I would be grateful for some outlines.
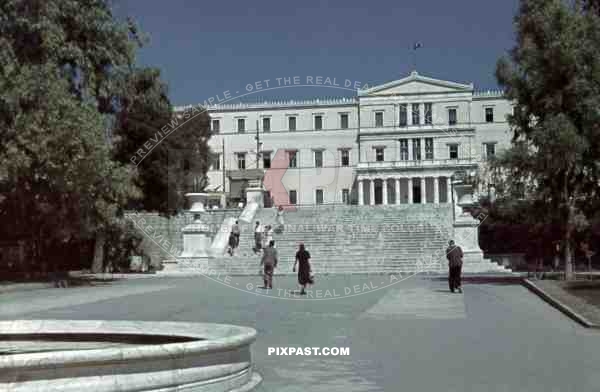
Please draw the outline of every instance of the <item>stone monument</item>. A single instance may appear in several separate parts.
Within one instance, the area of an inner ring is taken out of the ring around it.
[[[206,213],[204,206],[208,198],[208,194],[204,193],[189,193],[185,195],[189,200],[191,204],[189,212],[193,214],[194,218],[193,222],[182,229],[183,237],[183,250],[180,256],[182,258],[207,258],[210,254],[209,249],[211,245],[210,231],[210,227],[202,221],[202,215]]]
[[[463,250],[465,263],[483,262],[483,253],[479,246],[478,237],[478,228],[480,221],[474,218],[470,212],[476,204],[473,198],[473,186],[465,183],[461,179],[452,181],[454,197],[454,240]]]
[[[261,180],[257,179],[258,180],[252,180],[248,182],[248,186],[246,189],[246,201],[247,205],[253,203],[257,203],[260,208],[264,207],[264,191]]]

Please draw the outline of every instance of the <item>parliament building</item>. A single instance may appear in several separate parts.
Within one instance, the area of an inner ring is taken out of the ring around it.
[[[476,91],[473,84],[464,84],[435,79],[412,72],[408,77],[358,91],[355,97],[329,98],[305,100],[294,99],[251,103],[226,103],[207,106],[211,121],[212,136],[209,143],[214,156],[208,173],[209,184],[206,189],[218,196],[213,203],[230,205],[245,201],[245,188],[263,186],[266,205],[292,204],[299,205],[331,204],[386,205],[420,203],[451,203],[451,178],[455,172],[472,172],[485,163],[486,159],[510,145],[511,134],[506,115],[512,114],[513,106],[500,91]]]

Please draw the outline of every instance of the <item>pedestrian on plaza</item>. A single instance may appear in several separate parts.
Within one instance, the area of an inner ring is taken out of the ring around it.
[[[232,230],[229,236],[228,245],[228,252],[230,256],[233,256],[237,243],[236,237],[233,231],[234,230]]]
[[[262,246],[263,229],[259,221],[256,221],[255,229],[254,234],[255,241],[255,245],[253,249],[255,253],[255,254],[260,253]]]
[[[294,273],[296,269],[296,264],[298,264],[298,281],[301,287],[301,291],[300,294],[302,295],[306,294],[305,288],[307,284],[314,284],[314,280],[312,276],[312,271],[310,263],[310,254],[305,248],[304,244],[302,242],[299,246],[299,250],[296,254],[295,260],[293,268]]]
[[[265,228],[265,249],[273,240],[273,229],[271,225],[267,225]]]
[[[261,266],[263,266],[263,271],[264,289],[272,289],[272,282],[274,270],[277,266],[278,262],[278,256],[277,251],[274,246],[276,244],[271,240],[268,245],[264,250],[263,255],[261,259]]]
[[[232,232],[235,238],[235,244],[234,249],[239,247],[239,243],[240,235],[241,231],[239,225],[239,221],[236,220],[235,223],[232,228]]]
[[[283,210],[283,206],[279,206],[278,208],[276,221],[277,223],[276,232],[278,233],[282,233],[284,228]]]
[[[463,260],[463,252],[460,246],[455,245],[454,241],[450,240],[448,243],[448,247],[446,251],[446,255],[449,262],[449,278],[448,278],[450,290],[453,294],[455,289],[457,289],[459,293],[462,293],[461,280],[461,272]]]

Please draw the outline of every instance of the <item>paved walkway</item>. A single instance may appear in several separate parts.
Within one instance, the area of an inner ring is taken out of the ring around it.
[[[359,288],[361,295],[315,300],[274,295],[259,296],[246,291],[247,284],[261,285],[259,278],[234,278],[229,287],[203,278],[182,278],[144,279],[110,283],[101,286],[66,289],[51,289],[5,293],[0,296],[0,319],[31,318],[163,320],[229,323],[251,326],[257,329],[259,336],[252,349],[257,368],[265,380],[260,390],[281,392],[304,391],[350,392],[359,391],[593,391],[600,385],[600,332],[585,329],[552,308],[521,286],[510,284],[464,284],[464,294],[449,294],[445,281],[420,277],[410,279],[381,290],[383,276],[333,276],[319,278],[317,288],[337,293]],[[350,357],[301,356],[268,356],[267,347],[350,347]],[[281,277],[275,280],[275,289],[295,289],[292,277]]]

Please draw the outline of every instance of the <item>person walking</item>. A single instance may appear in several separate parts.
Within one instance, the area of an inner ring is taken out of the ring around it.
[[[228,245],[228,252],[230,256],[233,256],[234,255],[234,251],[237,246],[236,247],[237,242],[236,237],[233,231],[233,229],[229,236]]]
[[[260,253],[262,247],[262,243],[263,229],[259,221],[256,221],[255,229],[254,233],[255,245],[253,249],[255,253],[255,254]]]
[[[232,227],[232,234],[234,235],[235,239],[235,244],[234,249],[239,247],[239,243],[241,230],[240,231],[239,221],[236,220],[234,225]]]
[[[277,251],[274,247],[275,243],[271,240],[268,245],[264,250],[263,255],[261,259],[261,266],[263,266],[263,272],[264,288],[268,289],[272,289],[272,282],[274,270],[277,266],[278,262],[278,256]]]
[[[299,246],[299,250],[296,254],[295,260],[293,268],[293,272],[297,271],[296,270],[296,264],[298,264],[298,282],[302,288],[300,294],[302,295],[306,294],[305,289],[307,284],[313,284],[314,282],[312,276],[311,277],[312,272],[310,262],[310,254],[305,248],[304,244],[302,242]]]
[[[265,228],[265,249],[273,240],[273,229],[271,225],[267,225]]]
[[[461,272],[463,260],[463,252],[460,246],[455,245],[454,241],[450,240],[448,243],[448,247],[446,251],[446,255],[449,263],[449,278],[448,278],[450,290],[453,294],[455,289],[457,289],[459,293],[462,293],[461,280]]]
[[[279,206],[278,208],[277,215],[276,219],[277,225],[276,229],[275,229],[277,233],[282,233],[284,228],[283,210],[283,206]]]

